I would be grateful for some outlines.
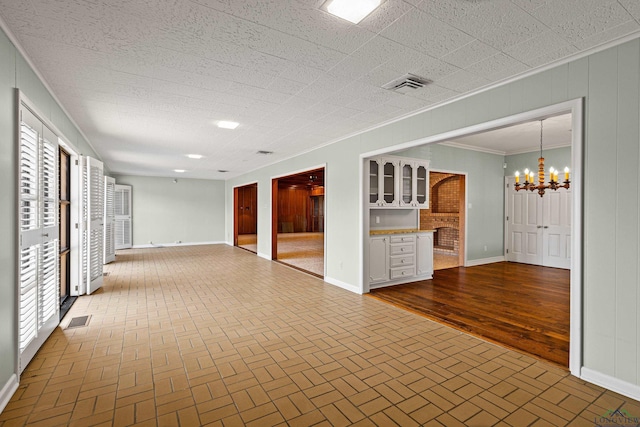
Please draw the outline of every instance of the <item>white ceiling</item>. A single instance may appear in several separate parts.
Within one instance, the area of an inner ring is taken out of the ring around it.
[[[389,0],[356,26],[320,10],[321,0],[0,0],[0,17],[113,173],[175,177],[174,169],[186,169],[185,177],[218,179],[232,177],[401,116],[640,31],[640,1],[631,0]],[[433,84],[405,96],[379,87],[408,72],[431,79]],[[216,120],[235,120],[241,125],[234,131],[215,128]],[[190,152],[206,156],[199,161],[184,157]],[[274,151],[270,156],[256,155],[257,150]]]
[[[447,141],[446,145],[504,155],[508,155],[539,151],[541,139],[541,120],[536,120],[496,129]],[[570,113],[546,118],[542,122],[542,135],[543,149],[548,149],[571,146],[572,117]]]

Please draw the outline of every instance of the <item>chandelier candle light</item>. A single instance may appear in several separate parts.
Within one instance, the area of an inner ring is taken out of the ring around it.
[[[545,189],[551,189],[556,190],[560,188],[570,189],[569,170],[568,166],[564,168],[564,181],[561,185],[558,180],[558,173],[560,172],[552,167],[549,171],[549,183],[545,184],[544,158],[542,155],[542,141],[543,119],[540,122],[540,156],[538,160],[538,183],[536,186],[534,179],[534,172],[527,169],[524,170],[524,184],[520,184],[520,171],[515,172],[515,191],[526,190],[534,191],[537,190],[541,198],[545,194]]]

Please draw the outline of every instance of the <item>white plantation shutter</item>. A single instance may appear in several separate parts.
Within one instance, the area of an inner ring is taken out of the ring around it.
[[[114,207],[115,209],[115,249],[126,249],[132,247],[132,236],[131,231],[132,227],[131,208],[132,187],[128,185],[120,185],[116,184],[115,189]]]
[[[40,347],[59,323],[58,220],[58,151],[57,136],[48,128],[27,108],[21,103],[20,110],[19,167],[19,221],[20,225],[19,272],[19,315],[18,336],[20,357],[18,369],[21,373]]]
[[[115,192],[115,179],[110,177],[105,177],[105,188],[104,195],[105,199],[104,206],[105,206],[104,213],[105,226],[104,227],[104,264],[105,264],[115,261],[115,208],[114,204]]]
[[[103,260],[104,228],[104,185],[103,164],[99,161],[87,156],[85,164],[87,181],[86,181],[88,213],[87,211],[88,262],[87,269],[88,276],[87,281],[87,294],[90,294],[102,286],[103,278]]]
[[[80,265],[80,288],[79,293],[82,294],[86,293],[88,286],[88,280],[89,276],[88,272],[89,262],[89,242],[88,227],[89,219],[88,215],[89,209],[89,203],[88,199],[89,189],[89,179],[88,168],[86,164],[89,159],[85,157],[80,157],[81,167],[81,180],[80,178],[81,192],[80,223],[79,222],[80,234],[80,244],[81,248]]]

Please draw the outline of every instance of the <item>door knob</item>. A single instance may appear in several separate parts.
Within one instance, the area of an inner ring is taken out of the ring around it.
[[[543,227],[540,225],[537,226],[538,230],[539,229]]]
[[[547,229],[549,228],[549,226],[545,226],[542,228]]]

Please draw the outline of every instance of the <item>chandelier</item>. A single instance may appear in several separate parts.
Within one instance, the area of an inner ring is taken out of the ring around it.
[[[543,120],[540,120],[540,156],[538,160],[538,182],[536,185],[535,181],[534,172],[527,169],[524,170],[524,184],[520,184],[520,171],[515,171],[515,190],[518,191],[522,190],[537,191],[541,198],[545,194],[545,190],[548,189],[556,190],[560,188],[570,189],[569,170],[568,166],[564,168],[564,182],[560,183],[558,180],[558,170],[552,167],[549,171],[549,182],[545,184],[544,158],[542,155],[542,146]]]

